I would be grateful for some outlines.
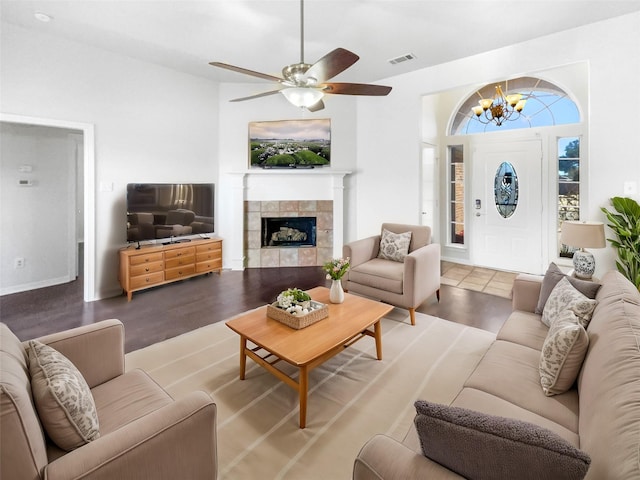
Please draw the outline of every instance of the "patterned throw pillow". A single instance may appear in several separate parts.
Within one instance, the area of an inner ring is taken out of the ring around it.
[[[28,342],[29,366],[31,377],[31,386],[35,405],[40,419],[49,437],[62,449],[70,451],[99,437],[99,423],[95,403],[89,387],[81,374],[73,364],[63,355],[51,347],[34,340]]]
[[[575,313],[570,310],[565,310],[552,324],[543,345],[540,359],[539,368],[541,383],[545,395],[550,396],[563,393],[570,389],[575,382],[580,370],[586,354],[589,342],[588,334],[580,323]]]
[[[434,461],[470,480],[491,479],[507,479],[530,480],[546,479],[563,480],[578,480],[585,477],[591,461],[589,455],[575,447],[553,432],[534,424],[514,419],[486,414],[468,409],[448,406],[418,400],[415,404],[417,414],[414,421],[424,455]]]
[[[559,281],[552,291],[545,305],[542,315],[542,322],[549,327],[567,310],[572,311],[577,317],[581,325],[586,329],[590,321],[597,302],[593,299],[588,298],[573,287],[566,277]]]
[[[400,262],[403,262],[408,253],[412,232],[407,232],[399,234],[393,233],[383,228],[380,244],[380,249],[378,257],[384,259]]]
[[[552,262],[549,266],[546,272],[542,283],[538,302],[534,312],[537,314],[542,314],[548,298],[552,290],[562,278],[566,278],[575,288],[586,296],[591,299],[595,298],[601,284],[591,281],[581,280],[564,274],[555,263]]]

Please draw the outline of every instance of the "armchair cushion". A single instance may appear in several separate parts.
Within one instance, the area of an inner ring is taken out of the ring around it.
[[[564,479],[582,479],[586,474],[591,461],[588,455],[551,431],[530,423],[504,417],[494,416],[458,407],[451,407],[418,400],[415,404],[417,415],[415,421],[424,455],[468,479],[517,478],[522,480],[543,478]]]
[[[379,258],[399,262],[403,262],[405,257],[409,252],[409,247],[411,240],[412,232],[410,231],[398,234],[387,230],[383,228],[380,243]]]
[[[29,368],[31,376],[31,385],[34,401],[41,421],[48,435],[60,448],[69,451],[100,437],[98,416],[92,393],[83,377],[75,366],[63,355],[51,347],[35,340],[28,341]]]
[[[370,287],[399,294],[403,294],[403,284],[404,264],[402,263],[377,258],[371,260],[350,269],[349,274],[349,281]]]

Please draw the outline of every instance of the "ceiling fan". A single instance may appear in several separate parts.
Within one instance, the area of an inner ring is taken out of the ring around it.
[[[332,78],[344,71],[358,60],[359,56],[343,48],[337,48],[329,53],[313,64],[304,63],[304,9],[303,0],[300,0],[300,53],[300,62],[286,66],[282,70],[282,78],[272,75],[262,73],[236,66],[219,62],[210,62],[210,65],[278,83],[280,87],[274,90],[231,100],[233,102],[243,101],[281,93],[293,104],[313,112],[318,111],[324,108],[323,95],[328,94],[379,96],[388,95],[392,88],[387,86],[355,83],[327,82]]]

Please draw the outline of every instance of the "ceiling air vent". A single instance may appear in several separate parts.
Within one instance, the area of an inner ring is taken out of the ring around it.
[[[389,63],[393,65],[401,63],[406,61],[411,60],[416,58],[415,54],[411,53],[408,53],[395,58],[389,60]]]

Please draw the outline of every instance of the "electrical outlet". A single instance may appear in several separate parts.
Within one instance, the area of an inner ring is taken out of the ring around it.
[[[14,259],[14,268],[23,268],[25,264],[25,259],[23,258],[19,257]]]

